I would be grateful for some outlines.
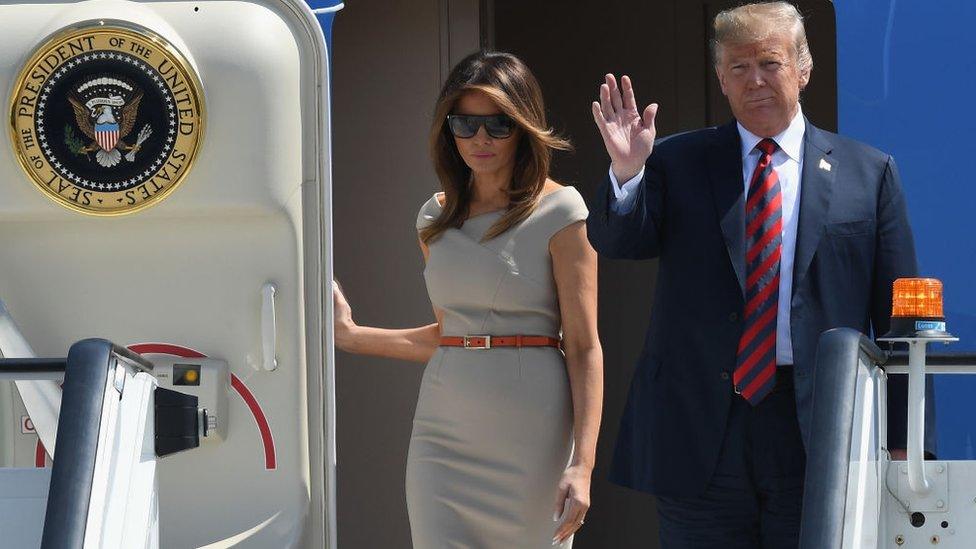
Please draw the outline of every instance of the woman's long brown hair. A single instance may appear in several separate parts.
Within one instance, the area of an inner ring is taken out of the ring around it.
[[[492,239],[528,217],[535,207],[549,173],[552,151],[571,149],[568,141],[556,135],[547,123],[541,89],[535,77],[521,60],[508,53],[481,51],[468,56],[454,66],[437,100],[430,137],[430,152],[445,198],[441,214],[429,225],[420,230],[420,239],[427,244],[449,228],[460,228],[468,216],[471,197],[471,172],[458,151],[446,120],[463,94],[473,91],[483,92],[507,115],[515,121],[518,140],[513,177],[508,190],[509,204],[507,211],[484,234],[482,241]]]

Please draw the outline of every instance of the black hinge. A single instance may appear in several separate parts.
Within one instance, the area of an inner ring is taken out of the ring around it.
[[[198,400],[197,396],[185,394],[177,391],[157,387],[155,391],[155,451],[157,456],[161,457],[178,452],[198,447],[200,435]]]

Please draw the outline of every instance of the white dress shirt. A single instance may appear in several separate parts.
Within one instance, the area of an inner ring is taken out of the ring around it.
[[[780,263],[780,282],[777,317],[776,357],[777,364],[794,364],[791,340],[790,315],[793,269],[797,231],[801,177],[803,162],[805,123],[801,109],[798,105],[797,113],[786,130],[772,138],[779,147],[774,153],[772,160],[779,179],[782,197],[782,247]],[[744,196],[747,196],[750,179],[760,159],[761,153],[755,146],[763,139],[737,123],[741,144]],[[610,177],[615,197],[610,206],[616,214],[627,214],[635,205],[638,187],[644,175],[644,169],[621,186],[610,169]]]

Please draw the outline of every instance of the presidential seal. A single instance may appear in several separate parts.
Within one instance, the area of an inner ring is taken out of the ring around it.
[[[17,158],[36,187],[60,205],[90,215],[120,215],[134,212],[159,202],[176,189],[188,173],[199,150],[203,131],[202,88],[189,63],[174,47],[152,32],[129,24],[99,23],[62,32],[39,47],[21,72],[11,103],[11,128]]]

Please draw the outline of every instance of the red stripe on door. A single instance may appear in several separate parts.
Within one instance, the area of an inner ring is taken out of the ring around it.
[[[206,358],[206,355],[198,351],[185,347],[171,344],[161,343],[141,343],[128,346],[128,349],[138,354],[163,354],[175,356],[183,358]]]
[[[253,395],[240,378],[231,373],[231,382],[232,386],[238,393],[249,407],[260,431],[265,451],[265,469],[272,470],[276,469],[276,459],[274,439],[268,422],[259,404]]]
[[[37,439],[35,450],[35,468],[46,468],[46,450],[39,438]]]

